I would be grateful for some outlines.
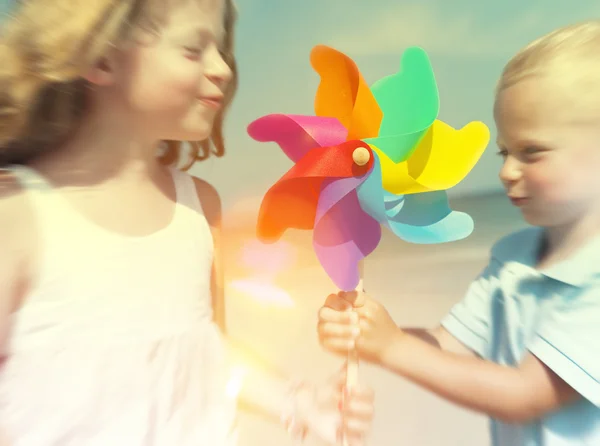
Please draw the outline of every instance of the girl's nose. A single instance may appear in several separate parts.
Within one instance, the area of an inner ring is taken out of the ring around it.
[[[221,54],[217,52],[216,55],[212,56],[208,62],[205,66],[205,75],[213,82],[221,86],[227,84],[231,80],[232,76],[232,70],[226,62]]]

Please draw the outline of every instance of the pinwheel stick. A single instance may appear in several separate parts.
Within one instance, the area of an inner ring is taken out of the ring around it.
[[[359,357],[357,349],[351,349],[348,353],[347,362],[346,387],[350,389],[358,384],[358,373]],[[364,289],[364,260],[359,261],[359,282],[356,288],[356,298],[354,302],[355,307],[362,304]]]
[[[346,390],[349,391],[358,384],[359,355],[357,349],[352,349],[348,351],[346,369]],[[364,289],[364,261],[359,261],[359,282],[356,288],[356,299],[353,305],[360,305],[362,304],[361,300],[365,298],[363,297]],[[344,435],[343,440],[343,446],[350,446],[347,439]],[[370,155],[367,150],[367,156],[371,156]],[[359,150],[360,149],[356,149],[355,153]]]

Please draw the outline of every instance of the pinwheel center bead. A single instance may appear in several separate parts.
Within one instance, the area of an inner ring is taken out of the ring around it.
[[[367,164],[369,162],[370,158],[370,154],[369,150],[364,147],[358,147],[353,151],[352,156],[354,163],[358,165],[359,166],[363,166]]]

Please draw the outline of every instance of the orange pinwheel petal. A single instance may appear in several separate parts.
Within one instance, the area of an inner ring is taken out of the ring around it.
[[[335,49],[322,45],[317,45],[312,50],[310,59],[313,67],[320,76],[321,80],[315,98],[315,112],[317,116],[332,117],[337,118],[348,131],[348,140],[359,140],[378,136],[383,114],[376,100],[353,60]]]

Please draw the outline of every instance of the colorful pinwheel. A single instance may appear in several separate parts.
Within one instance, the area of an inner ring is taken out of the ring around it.
[[[482,122],[471,122],[459,131],[438,120],[439,98],[434,74],[427,54],[420,48],[410,48],[402,55],[400,71],[377,81],[370,89],[351,58],[330,47],[319,45],[311,51],[311,64],[321,78],[315,101],[316,116],[274,114],[261,117],[249,125],[248,132],[253,139],[263,142],[276,142],[295,164],[265,195],[259,212],[258,237],[263,242],[277,241],[288,228],[313,229],[313,245],[319,261],[336,286],[345,291],[354,290],[359,282],[359,262],[376,248],[381,238],[381,224],[403,240],[414,243],[442,243],[466,238],[474,230],[471,216],[450,209],[445,191],[460,182],[476,164],[489,142],[489,130]]]

